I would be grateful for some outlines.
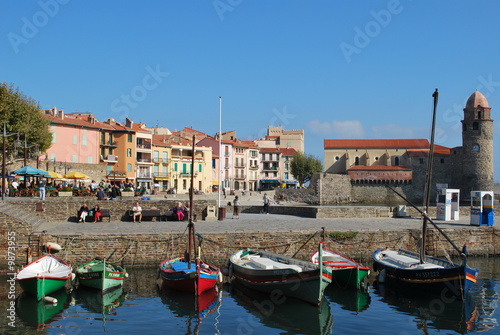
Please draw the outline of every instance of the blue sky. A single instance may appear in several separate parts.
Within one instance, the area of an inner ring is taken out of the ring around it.
[[[0,69],[1,81],[12,83],[39,102],[42,108],[58,107],[68,112],[91,112],[101,121],[110,118],[123,122],[127,116],[134,121],[176,130],[187,126],[214,135],[219,129],[219,96],[222,96],[222,131],[236,130],[239,138],[247,140],[263,137],[268,125],[280,125],[287,129],[305,129],[305,152],[323,160],[323,140],[339,138],[429,138],[432,108],[432,93],[436,87],[440,92],[438,110],[436,143],[450,147],[461,146],[461,121],[466,100],[477,88],[488,98],[495,122],[495,143],[500,135],[498,115],[500,108],[500,19],[500,2],[495,0],[411,1],[326,1],[221,0],[201,1],[79,1],[71,0],[9,1],[1,0],[0,5]],[[500,180],[500,147],[495,145],[495,180]]]

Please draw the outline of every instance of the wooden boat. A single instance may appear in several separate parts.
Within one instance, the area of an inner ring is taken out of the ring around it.
[[[351,259],[341,254],[326,248],[323,248],[323,265],[332,268],[332,283],[344,288],[360,288],[361,284],[370,273],[370,269]],[[311,261],[317,264],[319,255],[316,251],[311,257]]]
[[[376,250],[372,255],[375,271],[380,270],[379,281],[393,281],[400,285],[407,285],[413,290],[418,290],[424,292],[433,292],[445,296],[452,296],[463,298],[465,293],[469,290],[476,281],[479,270],[467,266],[467,254],[465,245],[461,251],[453,242],[427,215],[429,205],[431,184],[433,154],[434,150],[434,133],[438,93],[437,88],[433,95],[434,101],[433,119],[425,189],[424,198],[425,211],[422,211],[396,191],[391,188],[394,192],[404,199],[422,214],[422,223],[419,247],[419,253],[402,250],[395,250],[387,248]],[[427,228],[429,222],[441,233],[462,257],[462,263],[458,264],[451,261],[425,255]]]
[[[166,259],[160,263],[158,271],[164,285],[171,288],[193,293],[199,295],[205,291],[212,289],[217,283],[221,275],[219,268],[209,263],[203,261],[200,257],[201,250],[196,247],[194,235],[195,235],[193,205],[194,175],[193,170],[195,163],[194,159],[195,145],[195,138],[193,135],[192,147],[191,182],[189,197],[190,197],[188,232],[188,247],[182,257],[171,259]],[[190,258],[194,253],[194,259]]]
[[[238,251],[230,257],[230,267],[229,272],[245,286],[259,291],[269,293],[279,289],[286,296],[293,297],[310,303],[316,305],[320,305],[326,286],[332,281],[332,272],[331,267],[323,266],[322,257],[322,241],[319,244],[319,261],[317,264],[273,253],[261,251],[243,250]]]
[[[28,264],[21,269],[17,274],[16,279],[23,290],[33,295],[39,300],[51,293],[63,288],[67,280],[71,277],[72,271],[71,266],[61,259],[51,254],[47,254]]]
[[[121,266],[113,263],[107,262],[105,258],[97,257],[95,259],[89,262],[79,265],[76,271],[76,276],[80,285],[105,291],[117,286],[121,286],[125,277],[127,276],[125,269]]]

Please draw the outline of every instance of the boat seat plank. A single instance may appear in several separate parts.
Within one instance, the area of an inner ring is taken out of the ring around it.
[[[302,269],[300,266],[296,265],[287,264],[276,262],[272,260],[267,258],[257,257],[252,257],[251,259],[250,257],[250,262],[254,265],[263,269],[291,269],[301,273]]]

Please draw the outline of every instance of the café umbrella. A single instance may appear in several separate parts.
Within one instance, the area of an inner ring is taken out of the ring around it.
[[[63,177],[67,179],[90,179],[90,177],[80,172],[75,171],[64,175]]]
[[[11,174],[22,176],[43,177],[50,178],[50,174],[47,172],[27,165],[21,168],[15,170],[10,173]]]
[[[51,176],[48,178],[56,179],[60,179],[64,178],[62,174],[55,172],[51,171],[47,171],[47,173]]]

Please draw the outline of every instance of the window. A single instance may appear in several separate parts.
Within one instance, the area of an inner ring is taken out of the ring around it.
[[[86,146],[87,144],[87,135],[82,135],[82,146]]]
[[[132,143],[133,141],[133,135],[134,134],[130,133],[129,132],[128,137],[127,139],[128,143]]]
[[[77,159],[77,155],[72,155],[72,161],[73,163],[77,163],[78,162]]]
[[[158,165],[154,165],[154,176],[158,176],[159,174],[159,167]]]
[[[397,166],[399,166],[400,162],[400,158],[399,157],[395,157],[394,161],[394,165]]]
[[[164,151],[162,153],[163,158],[162,156],[162,158],[164,163],[166,163],[168,160],[168,152]]]
[[[289,179],[289,173],[287,172],[285,172],[285,179]]]
[[[289,163],[285,163],[284,166],[284,168],[287,172],[289,169]]]
[[[131,148],[127,148],[127,157],[132,157],[132,149]]]
[[[174,169],[173,169],[176,173],[178,170],[178,163],[174,163]]]
[[[186,190],[187,188],[187,180],[185,179],[183,179],[183,190]]]
[[[52,143],[56,143],[56,133],[54,132],[52,132]]]
[[[335,160],[337,161],[341,158],[339,156],[335,156]]]
[[[198,167],[198,172],[201,173],[202,173],[202,164],[199,164]]]
[[[424,164],[424,159],[423,158],[419,158],[419,162],[420,164]]]
[[[93,164],[93,157],[92,156],[88,156],[87,161],[88,164]]]
[[[213,158],[212,161],[212,169],[215,169],[216,167],[216,159]]]
[[[129,163],[127,165],[127,172],[132,172],[132,165],[133,164]]]
[[[360,164],[360,160],[359,157],[355,157],[355,165],[359,165]]]
[[[473,125],[473,130],[479,130],[479,126],[478,122],[474,122]]]
[[[444,164],[445,162],[444,158],[441,158],[440,161],[441,164]]]
[[[56,158],[56,154],[55,153],[51,153],[50,156],[50,160],[54,162],[55,162]]]
[[[159,162],[159,153],[156,149],[153,153],[154,161],[155,162]]]
[[[73,144],[75,145],[79,144],[77,142],[77,135],[73,135]]]
[[[187,164],[184,163],[182,166],[182,173],[185,174],[187,173]]]

